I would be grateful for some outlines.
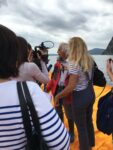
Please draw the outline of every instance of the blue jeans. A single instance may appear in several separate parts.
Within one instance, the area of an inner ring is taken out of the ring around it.
[[[95,145],[94,129],[92,121],[93,106],[95,98],[95,96],[92,84],[89,84],[87,88],[85,90],[79,91],[73,91],[72,108],[74,121],[77,127],[79,140],[80,150],[89,150],[90,148],[91,147]]]

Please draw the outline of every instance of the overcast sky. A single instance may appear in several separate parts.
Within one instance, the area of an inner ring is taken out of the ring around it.
[[[113,35],[113,0],[0,0],[0,24],[2,24],[8,27],[14,31],[18,35],[20,35],[26,38],[32,45],[32,46],[39,45],[42,41],[49,40],[53,41],[55,44],[54,50],[51,51],[51,53],[55,52],[55,51],[57,47],[60,42],[68,42],[69,38],[73,37],[74,36],[79,36],[83,38],[86,42],[88,46],[88,49],[97,48],[106,48]]]

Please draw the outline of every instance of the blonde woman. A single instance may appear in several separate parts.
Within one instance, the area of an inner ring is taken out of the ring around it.
[[[77,127],[79,139],[80,150],[91,150],[94,145],[95,145],[94,130],[92,119],[93,106],[95,98],[95,96],[92,81],[92,73],[94,62],[93,58],[90,56],[87,50],[87,47],[84,41],[79,37],[74,37],[69,40],[69,58],[68,56],[69,63],[69,72],[70,76],[68,84],[64,90],[55,96],[55,105],[58,105],[61,98],[72,92],[72,106],[74,121]]]

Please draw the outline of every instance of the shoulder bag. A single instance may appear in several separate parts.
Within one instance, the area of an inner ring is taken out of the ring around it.
[[[17,89],[20,103],[21,107],[22,114],[24,127],[25,128],[25,132],[27,137],[27,141],[26,150],[49,150],[49,149],[46,144],[42,137],[41,133],[39,120],[34,105],[32,101],[32,99],[30,95],[29,90],[27,86],[26,82],[17,82]],[[33,126],[32,128],[30,117],[31,114],[32,124],[33,122]]]
[[[93,80],[93,84],[97,86],[104,87],[106,86],[106,80],[104,74],[98,67],[96,63],[94,61],[94,71]]]

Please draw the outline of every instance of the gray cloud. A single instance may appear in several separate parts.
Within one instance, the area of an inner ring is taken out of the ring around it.
[[[3,5],[7,5],[7,0],[0,0],[0,7],[5,6]]]
[[[80,18],[79,15],[75,15],[74,17],[74,13],[72,17],[71,15],[69,18],[63,18],[62,16],[62,18],[58,16],[51,16],[47,17],[44,21],[43,19],[43,27],[47,29],[47,30],[51,30],[53,31],[57,28],[58,31],[68,31],[76,29],[80,27],[82,23],[83,25],[86,21],[86,18],[83,16],[81,14]]]
[[[103,1],[112,3],[113,5],[113,0],[103,0]]]
[[[93,48],[96,47],[102,47],[102,48],[106,47],[106,41],[112,37],[113,30],[111,24],[113,24],[112,18],[113,18],[112,8],[110,4],[113,0],[91,0],[93,1],[88,0],[87,4],[82,0],[78,2],[78,0],[72,0],[70,4],[70,0],[60,1],[62,0],[52,0],[51,3],[51,7],[49,4],[49,0],[45,0],[44,3],[39,0],[31,0],[33,1],[25,0],[0,0],[0,23],[6,25],[16,32],[18,34],[23,36],[30,42],[34,45],[36,45],[42,41],[47,40],[51,40],[55,42],[57,46],[57,44],[62,41],[68,41],[69,38],[76,35],[82,37],[87,40],[89,47]]]
[[[82,28],[82,24],[85,28],[85,25],[83,25],[87,22],[87,18],[83,15],[76,12],[70,11],[69,13],[68,11],[66,12],[65,10],[66,15],[68,13],[68,16],[66,17],[56,15],[48,14],[45,10],[44,12],[38,11],[35,9],[34,10],[27,5],[26,5],[22,7],[21,6],[21,2],[20,5],[16,7],[16,14],[20,14],[18,15],[23,18],[23,20],[27,19],[29,23],[36,27],[39,27],[48,32],[54,32],[57,27],[58,32],[59,31],[65,31],[69,32],[73,30],[80,29]],[[13,8],[14,10],[14,7]],[[19,18],[18,19],[19,21]]]

